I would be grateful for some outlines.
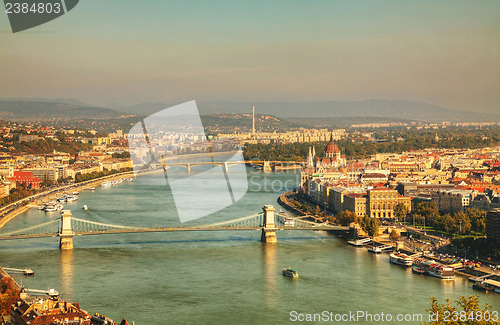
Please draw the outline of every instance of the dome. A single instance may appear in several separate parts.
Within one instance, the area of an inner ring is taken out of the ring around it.
[[[331,142],[326,146],[325,153],[326,154],[340,153],[340,151],[338,147],[335,143]]]

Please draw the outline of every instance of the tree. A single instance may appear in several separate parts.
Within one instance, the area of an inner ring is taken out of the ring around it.
[[[13,279],[9,276],[4,276],[0,281],[0,315],[8,315],[10,312],[10,306],[19,300],[19,296],[20,290],[16,289]]]
[[[423,322],[422,325],[459,325],[463,324],[472,325],[484,325],[488,324],[499,325],[500,321],[498,321],[498,311],[491,310],[491,306],[487,305],[482,309],[481,308],[478,296],[471,296],[467,297],[461,296],[453,305],[449,299],[446,299],[444,304],[440,304],[435,297],[431,297],[431,307],[426,309],[429,313],[429,322]]]
[[[321,213],[321,211],[319,205],[317,205],[315,209],[315,215],[319,216]]]
[[[362,220],[360,224],[362,229],[369,235],[367,236],[373,237],[377,236],[379,233],[379,225],[377,219],[368,217],[369,216],[365,216]]]
[[[400,236],[396,230],[394,229],[390,232],[389,238],[391,241],[396,242],[400,237]]]
[[[395,206],[394,211],[396,217],[398,221],[403,221],[407,215],[408,211],[406,207],[403,203],[400,202]]]
[[[357,215],[353,212],[352,211],[344,210],[345,211],[340,211],[336,216],[337,221],[343,226],[348,226],[349,224],[354,222],[357,223],[358,221]]]

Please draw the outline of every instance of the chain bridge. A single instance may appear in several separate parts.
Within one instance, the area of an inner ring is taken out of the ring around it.
[[[192,226],[170,227],[136,227],[103,223],[81,219],[73,217],[70,210],[63,210],[60,217],[41,224],[22,229],[4,233],[0,233],[0,240],[7,240],[52,237],[60,237],[59,245],[61,249],[73,249],[73,236],[94,235],[130,233],[166,232],[183,231],[212,231],[235,230],[261,230],[261,241],[266,242],[277,242],[276,232],[283,230],[322,230],[338,232],[348,231],[348,227],[343,227],[326,224],[317,223],[280,213],[276,214],[273,205],[266,205],[262,208],[263,212],[240,218],[211,224]]]

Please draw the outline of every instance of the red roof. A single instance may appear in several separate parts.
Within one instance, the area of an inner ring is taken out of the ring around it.
[[[340,151],[338,147],[335,143],[331,142],[326,146],[325,153],[340,153]]]

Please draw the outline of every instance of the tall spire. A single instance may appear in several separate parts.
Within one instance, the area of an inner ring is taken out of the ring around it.
[[[252,135],[255,136],[255,108],[253,104],[252,107]]]

